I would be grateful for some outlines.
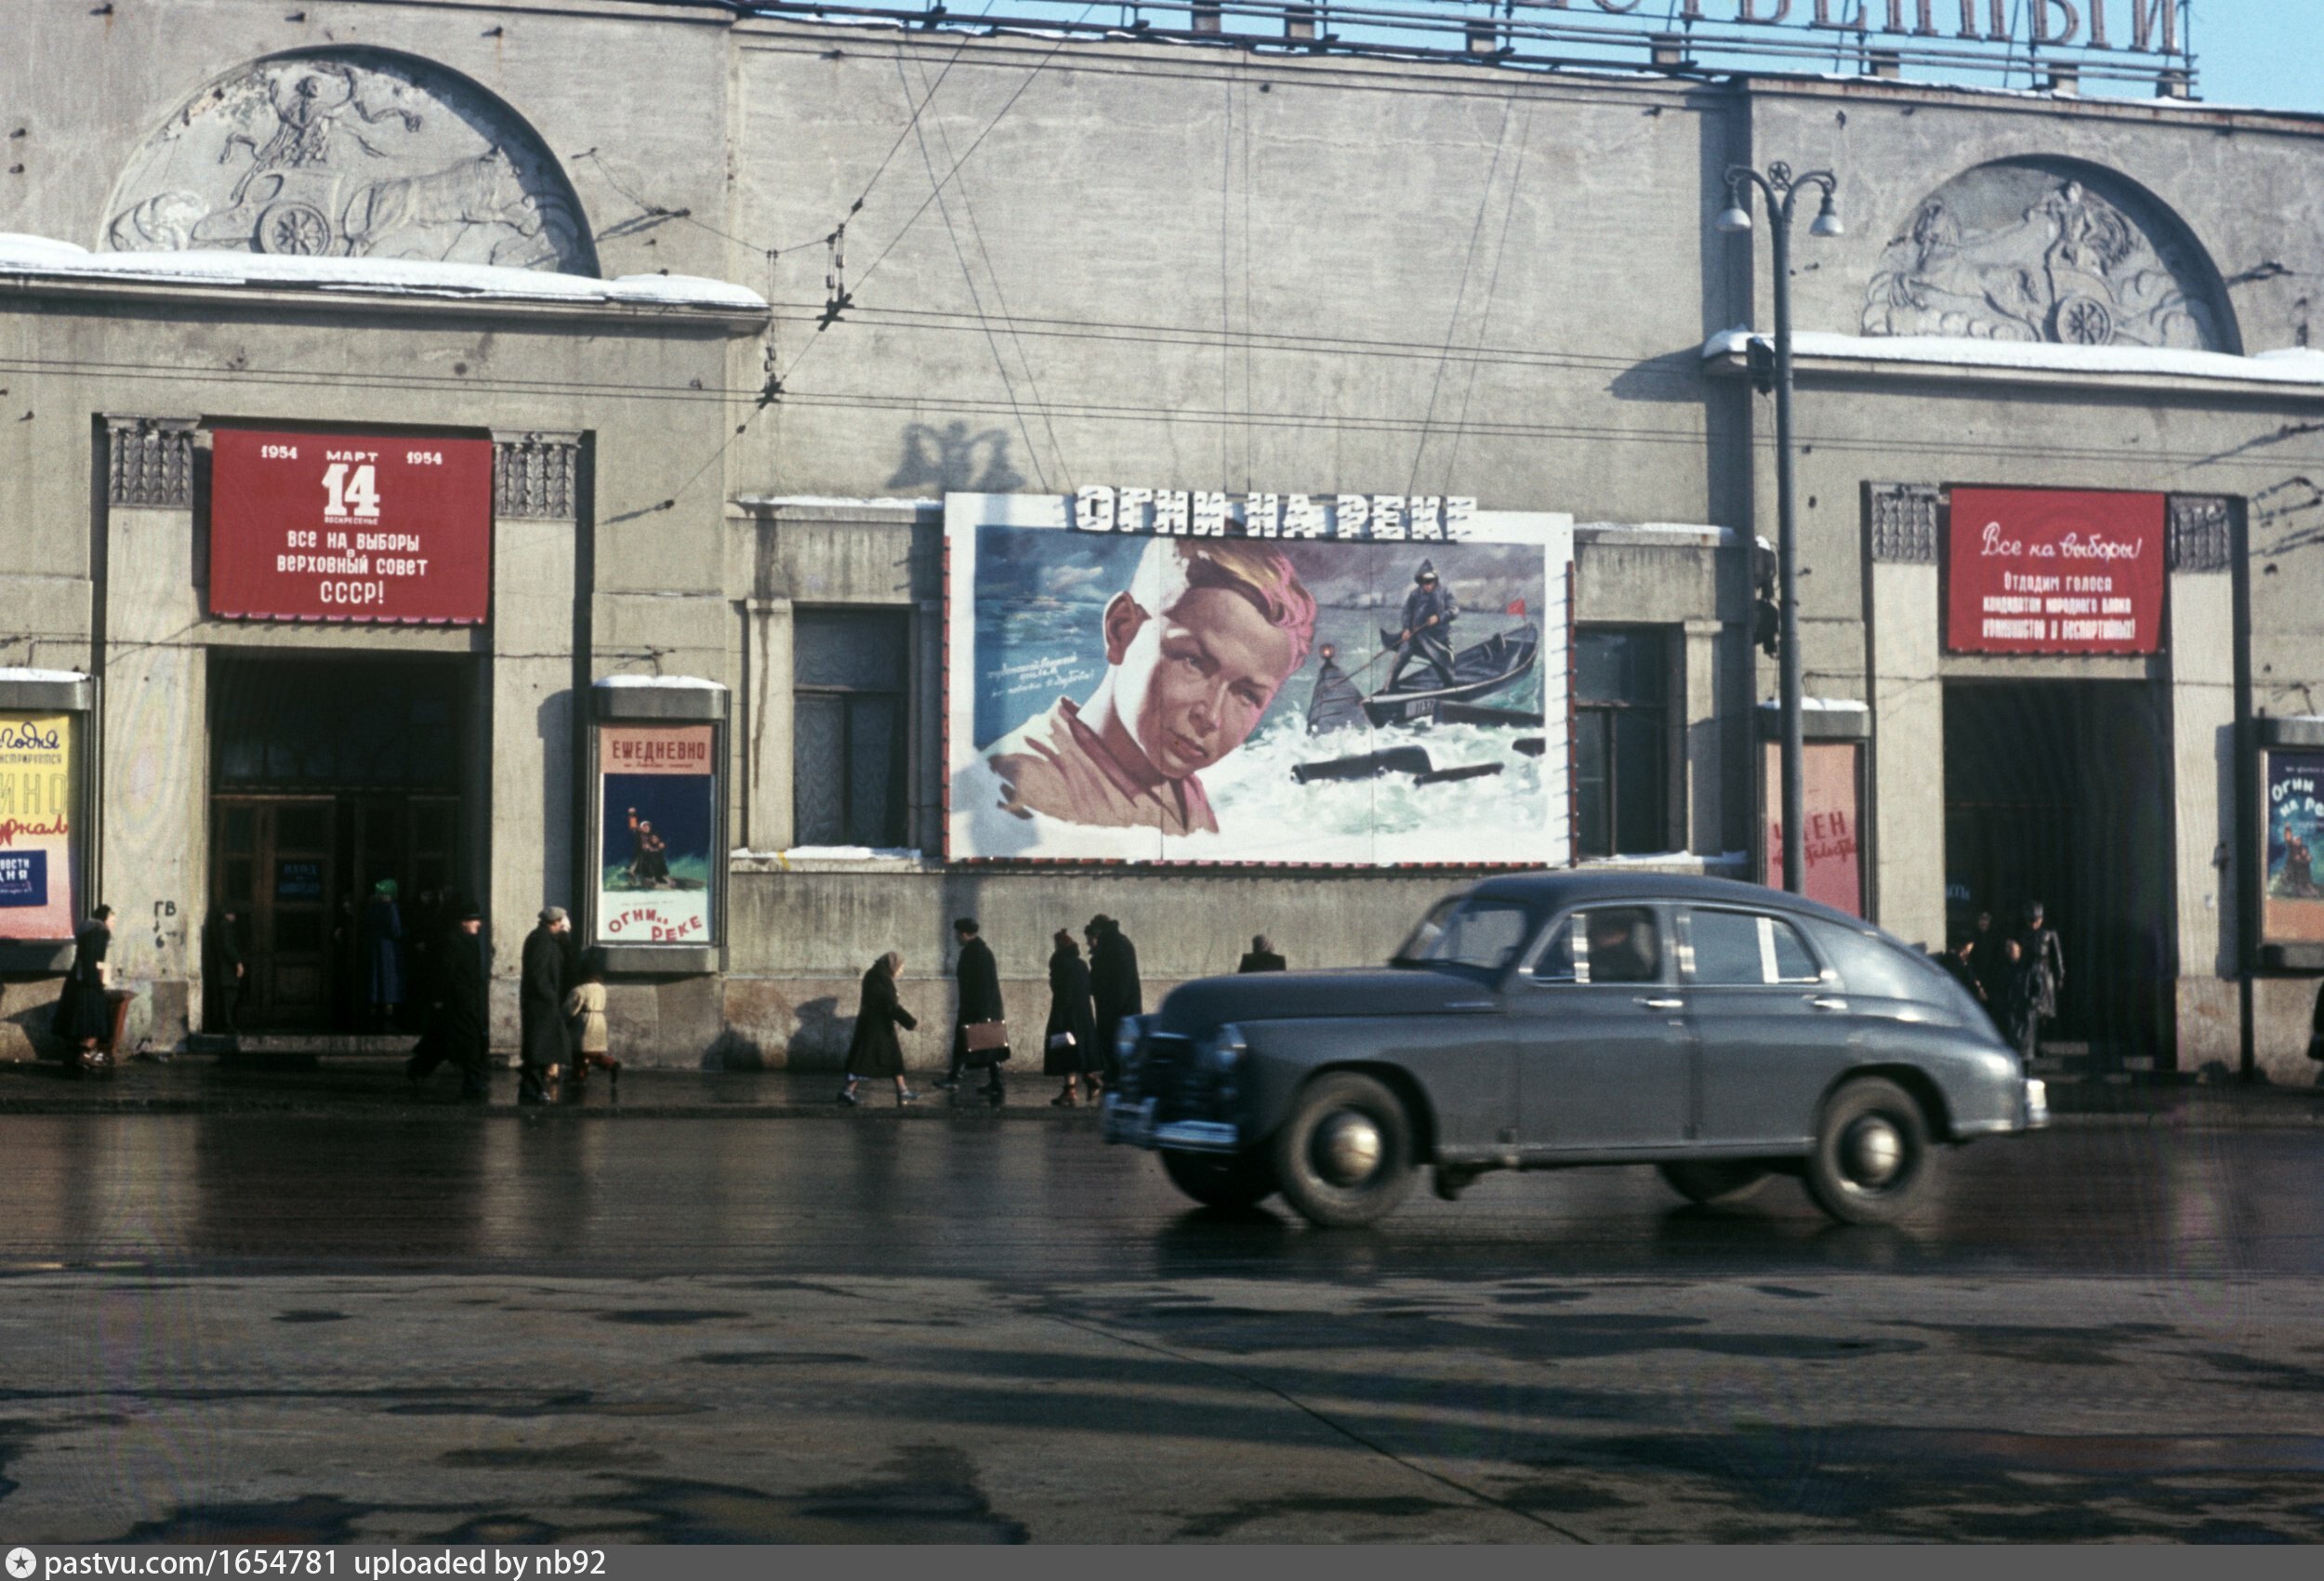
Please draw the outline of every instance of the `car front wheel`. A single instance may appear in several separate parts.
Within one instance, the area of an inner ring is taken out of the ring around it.
[[[1807,1188],[1820,1207],[1836,1220],[1854,1224],[1890,1223],[1910,1211],[1920,1200],[1933,1166],[1925,1118],[1913,1097],[1891,1081],[1864,1077],[1842,1086],[1828,1102],[1805,1171]]]
[[[1277,1190],[1272,1161],[1263,1151],[1231,1154],[1163,1150],[1160,1156],[1167,1176],[1184,1194],[1207,1207],[1230,1209],[1252,1206]]]
[[[1657,1168],[1668,1185],[1693,1203],[1705,1206],[1738,1203],[1753,1195],[1771,1175],[1767,1166],[1746,1161],[1688,1161],[1661,1164]]]
[[[1382,1084],[1367,1076],[1348,1073],[1324,1075],[1304,1089],[1293,1112],[1274,1140],[1274,1168],[1285,1199],[1307,1219],[1323,1227],[1349,1227],[1372,1222],[1393,1210],[1411,1189],[1414,1179],[1411,1121],[1399,1099]]]

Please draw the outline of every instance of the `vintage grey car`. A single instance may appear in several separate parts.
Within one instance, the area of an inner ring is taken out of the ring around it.
[[[1973,998],[1931,959],[1861,920],[1795,896],[1729,880],[1566,872],[1494,877],[1439,902],[1383,970],[1270,974],[1192,981],[1121,1031],[1122,1079],[1105,1103],[1105,1139],[1158,1151],[1170,1179],[1201,1204],[1248,1206],[1276,1192],[1320,1225],[1361,1225],[1392,1211],[1425,1165],[1448,1200],[1484,1171],[1652,1162],[1674,1189],[1697,1203],[1735,1201],[1777,1173],[1798,1174],[1823,1210],[1847,1223],[1893,1220],[1920,1200],[1933,1170],[1933,1147],[2045,1126],[2046,1096]]]

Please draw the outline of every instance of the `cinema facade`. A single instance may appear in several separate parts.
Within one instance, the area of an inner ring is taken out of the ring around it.
[[[32,1056],[79,916],[114,906],[113,968],[156,1047],[204,1035],[203,919],[232,906],[252,968],[244,1034],[310,1042],[361,1024],[350,917],[382,877],[484,907],[502,1035],[512,1042],[516,951],[539,905],[570,906],[611,968],[615,1040],[649,1064],[828,1064],[842,1047],[865,964],[900,949],[907,1006],[943,1022],[949,917],[982,917],[1020,1020],[1042,1014],[1049,935],[1105,912],[1136,939],[1149,988],[1223,969],[1262,931],[1298,966],[1377,961],[1432,897],[1494,866],[1613,863],[1750,877],[1765,871],[1776,671],[1757,631],[1776,519],[1769,413],[1744,324],[1767,325],[1765,237],[1714,231],[1729,164],[1833,170],[1847,233],[1795,244],[1811,889],[1921,942],[2038,895],[2067,941],[2060,1041],[2109,1061],[2306,1076],[2304,1019],[2324,955],[2316,866],[2324,752],[2324,360],[2307,342],[2324,257],[2324,121],[2201,104],[1688,69],[1578,73],[1207,42],[930,33],[604,2],[308,7],[223,0],[202,7],[41,6],[7,65],[8,228],[0,244],[0,1053]],[[1441,658],[1390,656],[1425,560],[1459,609]]]

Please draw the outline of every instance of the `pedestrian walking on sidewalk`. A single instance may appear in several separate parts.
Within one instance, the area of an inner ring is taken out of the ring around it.
[[[578,982],[568,993],[564,1001],[574,1087],[584,1087],[590,1068],[607,1068],[615,1091],[622,1062],[612,1055],[606,1014],[607,995],[598,952],[592,951],[580,966]]]
[[[99,904],[76,936],[73,958],[57,1003],[52,1030],[67,1045],[67,1058],[86,1069],[101,1069],[110,1058],[99,1049],[112,1036],[112,1008],[107,996],[111,970],[107,962],[114,912],[109,905]]]
[[[489,1097],[487,986],[481,935],[482,915],[471,903],[447,903],[443,912],[455,919],[438,944],[433,978],[439,998],[430,1006],[431,1024],[406,1067],[406,1075],[416,1094],[437,1066],[449,1060],[461,1070],[463,1100],[482,1103]]]
[[[522,952],[520,995],[521,1035],[520,1104],[537,1105],[549,1101],[566,1053],[566,1032],[563,1020],[567,961],[562,937],[571,927],[563,907],[548,906],[539,911],[537,926],[526,938]]]
[[[901,1004],[896,985],[904,962],[900,953],[891,951],[874,961],[862,979],[857,1017],[846,1061],[843,1085],[838,1101],[852,1105],[862,1102],[855,1089],[864,1079],[891,1078],[899,1108],[917,1101],[918,1095],[907,1087],[897,1029],[913,1030],[918,1021]]]
[[[1103,1079],[1108,1083],[1118,1081],[1120,1074],[1117,1040],[1122,1021],[1142,1013],[1142,995],[1135,947],[1116,920],[1101,914],[1092,917],[1084,931],[1090,947],[1089,965],[1100,1060]]]
[[[1999,1022],[2006,1014],[2014,972],[2007,934],[1994,928],[1990,911],[1981,910],[1976,914],[1967,958],[1979,985],[1983,1001]]]
[[[2061,943],[2057,933],[2044,925],[2044,906],[2040,901],[2027,901],[2023,907],[2021,929],[2009,940],[2014,972],[2010,988],[2008,1034],[2028,1070],[2037,1056],[2042,1023],[2055,1017],[2065,973]]]
[[[1237,968],[1238,974],[1248,974],[1284,971],[1287,969],[1285,957],[1274,951],[1271,941],[1266,935],[1253,935],[1250,950],[1243,955]]]
[[[953,926],[959,951],[956,966],[957,1008],[952,1051],[945,1080],[942,1085],[957,1093],[963,1069],[983,1068],[988,1073],[984,1092],[987,1103],[998,1108],[1006,1099],[1001,1065],[1011,1057],[1006,1039],[1005,1016],[997,963],[990,947],[982,940],[979,923],[972,917],[960,917]]]
[[[1063,929],[1056,930],[1048,970],[1051,999],[1045,1034],[1044,1074],[1063,1076],[1063,1091],[1051,1102],[1054,1107],[1076,1106],[1080,1077],[1090,1076],[1090,1101],[1096,1101],[1096,1075],[1101,1069],[1089,971],[1070,931]]]

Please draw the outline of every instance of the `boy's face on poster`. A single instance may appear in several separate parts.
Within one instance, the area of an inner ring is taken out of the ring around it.
[[[1116,595],[1105,609],[1104,632],[1117,715],[1155,769],[1169,779],[1181,779],[1212,766],[1244,743],[1296,665],[1296,644],[1290,632],[1272,625],[1252,602],[1234,592],[1213,586],[1187,589],[1158,616],[1151,615],[1127,593]]]

